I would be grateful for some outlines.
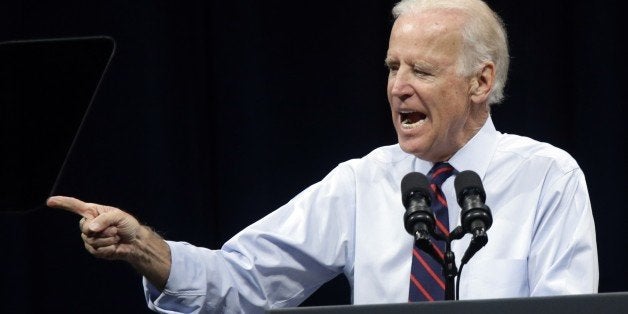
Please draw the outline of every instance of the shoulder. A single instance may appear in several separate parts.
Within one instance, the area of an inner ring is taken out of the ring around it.
[[[349,160],[348,163],[353,164],[380,164],[385,165],[398,163],[411,158],[412,160],[413,156],[403,151],[398,144],[393,144],[395,145],[382,146],[375,149],[370,152],[364,156],[357,159]]]
[[[502,159],[511,160],[512,162],[521,163],[529,166],[551,169],[563,174],[572,172],[580,167],[575,159],[566,151],[551,144],[523,136],[510,134],[500,134],[494,158],[498,160]]]
[[[415,157],[403,151],[398,144],[383,146],[374,149],[362,157],[349,160],[342,163],[338,166],[351,168],[356,173],[365,173],[376,171],[390,171],[398,167],[412,163]]]
[[[378,147],[362,157],[349,160],[342,163],[335,169],[334,173],[343,173],[352,177],[357,185],[368,185],[377,182],[380,184],[387,182],[395,187],[404,175],[412,170],[417,158],[410,154],[406,153],[400,148],[398,144],[386,146]]]

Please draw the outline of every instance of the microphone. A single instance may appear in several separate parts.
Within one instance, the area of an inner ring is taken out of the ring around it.
[[[489,242],[486,232],[491,226],[493,221],[490,209],[485,203],[486,195],[480,178],[478,174],[469,170],[458,173],[455,179],[454,184],[456,192],[457,201],[461,208],[461,221],[462,227],[466,233],[470,233],[473,236],[469,247],[462,258],[461,263],[461,267],[469,261],[472,256]]]
[[[426,176],[418,172],[412,172],[405,175],[401,182],[402,202],[406,210],[404,217],[404,225],[407,232],[414,237],[416,246],[421,250],[425,252],[441,265],[444,265],[444,260],[437,252],[431,242],[430,235],[436,237],[440,236],[434,232],[435,224],[435,220],[433,212],[431,208],[431,198],[429,190],[429,181]]]
[[[404,176],[401,182],[402,202],[406,210],[404,217],[404,224],[406,231],[415,237],[416,241],[420,239],[425,239],[429,241],[429,235],[434,233],[435,219],[431,207],[431,200],[429,190],[429,181],[426,176],[418,172],[410,172]]]
[[[486,195],[479,175],[472,171],[466,170],[458,174],[455,179],[454,184],[458,203],[462,209],[461,216],[461,223],[465,232],[471,233],[474,237],[482,234],[491,227],[493,221],[490,209],[485,203]]]

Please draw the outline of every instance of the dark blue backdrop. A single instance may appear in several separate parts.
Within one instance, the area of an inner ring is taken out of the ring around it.
[[[320,179],[340,161],[363,156],[375,147],[396,142],[385,95],[386,73],[384,60],[391,21],[390,10],[395,1],[184,1],[57,1],[5,0],[0,5],[0,40],[99,35],[109,35],[117,40],[118,50],[60,182],[60,191],[89,201],[110,204],[125,209],[169,238],[215,249],[238,231],[289,200],[294,194]],[[506,22],[511,40],[512,65],[505,103],[493,109],[497,129],[547,141],[570,152],[578,160],[587,177],[598,233],[602,291],[628,291],[624,262],[628,215],[623,201],[626,152],[625,94],[626,50],[620,43],[626,32],[618,10],[612,1],[490,1]],[[126,263],[97,260],[83,250],[76,216],[59,210],[44,209],[28,214],[0,214],[0,288],[2,313],[137,313],[146,312],[139,276]],[[349,303],[347,281],[339,277],[309,299],[306,305]]]

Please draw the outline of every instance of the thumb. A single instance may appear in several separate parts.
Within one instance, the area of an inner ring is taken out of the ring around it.
[[[99,233],[111,227],[116,227],[119,232],[132,232],[133,226],[140,226],[136,219],[127,213],[122,211],[123,210],[115,209],[110,211],[103,213],[98,216],[88,225],[88,229],[92,232]]]

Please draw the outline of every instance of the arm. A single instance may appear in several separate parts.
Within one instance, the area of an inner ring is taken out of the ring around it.
[[[74,198],[59,196],[48,198],[47,205],[51,207],[64,209],[82,216],[80,223],[81,234],[86,250],[96,257],[113,260],[123,260],[131,264],[138,272],[144,276],[157,288],[161,290],[165,287],[170,272],[171,262],[170,249],[164,240],[156,233],[146,226],[141,225],[133,216],[117,208],[84,202]]]
[[[540,202],[535,224],[535,233],[532,240],[529,261],[530,292],[532,296],[570,294],[597,293],[599,276],[595,229],[590,201],[584,176],[580,169],[575,169],[555,179],[543,193]]]
[[[147,227],[141,225],[131,216],[115,208],[82,202],[72,198],[56,197],[49,199],[48,206],[62,208],[83,216],[81,227],[86,249],[97,257],[126,260],[148,279],[150,285],[145,282],[145,294],[149,308],[154,311],[171,313],[232,312],[263,313],[267,308],[296,306],[321,285],[341,272],[353,255],[350,243],[353,235],[355,182],[353,172],[347,165],[336,169],[322,181],[308,188],[285,205],[239,233],[226,243],[221,250],[212,250],[182,242],[164,241]]]

